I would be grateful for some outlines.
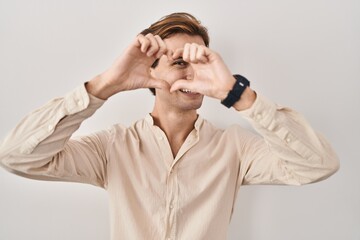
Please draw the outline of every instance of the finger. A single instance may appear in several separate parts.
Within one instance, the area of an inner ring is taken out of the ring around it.
[[[148,49],[150,45],[150,43],[149,39],[148,39],[143,35],[139,34],[141,35],[138,35],[137,39],[140,44],[140,48],[141,52],[146,53],[146,52]]]
[[[174,59],[178,59],[178,58],[183,56],[184,48],[178,48],[180,49],[176,49],[173,53],[171,58]]]
[[[150,88],[163,89],[170,89],[170,86],[168,82],[160,78],[159,79],[155,73],[154,73],[150,75],[150,79],[147,82],[144,87]]]
[[[208,60],[206,56],[205,55],[205,51],[206,49],[205,48],[207,47],[201,46],[197,49],[196,58],[199,62],[206,63]]]
[[[174,92],[181,89],[185,89],[189,90],[193,92],[196,92],[201,93],[197,85],[196,81],[185,80],[181,79],[176,81],[171,85],[170,92]]]
[[[147,88],[153,88],[160,89],[164,90],[165,89],[169,90],[170,88],[170,84],[166,81],[164,80],[151,78],[148,82],[146,86],[144,87]]]
[[[189,62],[190,60],[190,50],[191,44],[187,43],[186,43],[184,47],[183,56],[182,56],[184,61]]]
[[[189,51],[190,62],[195,63],[197,63],[198,62],[196,57],[197,55],[198,45],[194,43],[193,42],[190,46],[189,50],[190,52]]]
[[[154,37],[157,42],[157,43],[159,47],[158,52],[156,54],[156,58],[160,58],[162,55],[166,54],[167,50],[167,47],[165,43],[161,38],[159,35],[155,35],[155,37]]]
[[[173,51],[168,49],[166,53],[168,61],[173,61],[174,57],[173,59],[174,52]]]
[[[142,34],[138,34],[134,40],[134,44],[136,47],[140,47],[141,45],[141,43],[139,39],[144,37],[144,35]]]
[[[184,88],[188,89],[189,81],[187,80],[178,80],[176,81],[171,85],[170,92],[174,92],[181,89],[186,89]]]
[[[159,46],[154,36],[152,36],[154,35],[150,33],[145,36],[150,42],[150,45],[147,51],[147,56],[152,56],[159,50]]]

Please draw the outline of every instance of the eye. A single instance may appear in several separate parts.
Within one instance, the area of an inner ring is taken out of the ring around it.
[[[189,64],[181,58],[180,58],[176,60],[172,63],[173,66],[184,67],[185,67]]]

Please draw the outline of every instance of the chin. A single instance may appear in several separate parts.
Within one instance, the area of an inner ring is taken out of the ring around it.
[[[200,102],[195,103],[195,102],[190,104],[186,104],[186,106],[184,103],[183,109],[186,110],[195,110],[199,109],[202,105],[202,101]]]

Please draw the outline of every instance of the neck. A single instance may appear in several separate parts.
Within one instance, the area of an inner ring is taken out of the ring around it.
[[[179,138],[185,140],[187,136],[193,129],[197,118],[197,114],[195,110],[183,112],[170,112],[162,113],[156,110],[154,110],[151,114],[154,120],[154,124],[161,128],[165,133],[168,139]]]
[[[178,151],[186,139],[190,132],[194,129],[194,125],[198,116],[196,110],[181,111],[168,111],[170,110],[163,111],[155,107],[151,114],[154,120],[154,124],[163,130],[166,135],[168,140],[174,157],[175,157]]]

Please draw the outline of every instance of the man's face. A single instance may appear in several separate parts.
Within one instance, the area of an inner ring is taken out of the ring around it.
[[[168,89],[156,89],[156,105],[166,108],[172,108],[179,111],[195,110],[201,107],[203,99],[203,95],[196,93],[189,92],[185,89],[183,89],[170,93]],[[172,59],[168,59],[168,57],[164,55],[159,60],[158,66],[150,70],[153,77],[167,81],[171,85],[176,81],[181,79],[186,80],[192,80],[194,75],[194,71],[191,63],[188,63],[182,60],[182,58]],[[201,45],[205,45],[203,39],[199,36],[192,36],[184,34],[177,34],[173,36],[164,40],[165,44],[167,45],[168,49],[174,51],[183,48],[186,43],[195,43]]]

